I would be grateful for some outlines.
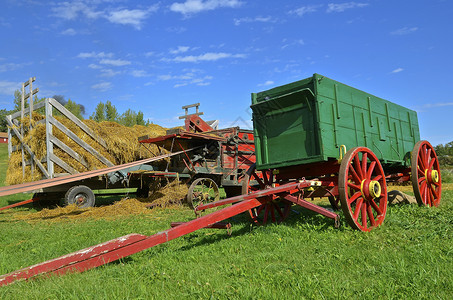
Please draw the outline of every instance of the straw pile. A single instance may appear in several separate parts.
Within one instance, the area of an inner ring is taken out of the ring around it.
[[[181,184],[175,180],[156,191],[148,198],[135,199],[133,198],[126,198],[111,205],[81,209],[74,204],[63,207],[59,207],[51,209],[46,208],[34,213],[22,214],[15,215],[15,220],[34,221],[45,220],[55,222],[67,220],[80,219],[86,218],[99,219],[114,218],[120,216],[138,215],[145,214],[150,214],[153,210],[148,208],[180,208],[183,201],[187,193],[188,189],[187,185]]]
[[[153,157],[157,153],[157,149],[155,145],[149,145],[151,152],[138,143],[138,137],[146,135],[150,137],[155,137],[165,135],[166,129],[160,126],[153,124],[146,126],[135,125],[134,127],[126,127],[114,122],[104,122],[98,123],[92,120],[85,120],[83,121],[93,132],[104,140],[107,145],[107,149],[102,146],[98,141],[92,138],[66,117],[54,117],[67,128],[115,165],[122,164],[145,158]],[[87,164],[88,168],[78,161],[67,154],[56,146],[54,146],[54,154],[80,173],[81,172],[108,167],[104,164],[61,131],[53,126],[53,135],[73,150],[80,154]],[[45,124],[36,124],[45,117],[37,113],[33,113],[31,121],[28,116],[21,120],[24,130],[24,141],[31,149],[39,161],[46,157],[46,131]],[[20,150],[12,153],[8,166],[6,183],[10,185],[42,179],[44,174],[35,166],[33,172],[30,165],[26,166],[25,171],[25,177],[22,173],[22,157]],[[55,173],[64,173],[66,172],[55,163]],[[13,137],[12,144],[14,146],[18,145],[19,141],[17,137]],[[30,160],[30,155],[24,150],[25,161]],[[28,130],[30,122],[33,126],[31,130]],[[43,167],[47,168],[45,162]]]

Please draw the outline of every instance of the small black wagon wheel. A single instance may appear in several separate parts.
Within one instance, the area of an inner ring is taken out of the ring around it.
[[[421,206],[438,206],[441,199],[441,189],[442,185],[440,168],[438,159],[434,149],[430,143],[426,141],[418,141],[415,145],[411,155],[411,176],[414,194],[418,204]]]
[[[189,206],[194,209],[200,205],[220,200],[220,194],[218,186],[214,180],[210,178],[199,178],[193,181],[188,190],[187,199]]]
[[[356,147],[349,150],[346,154],[341,163],[339,173],[339,182],[338,182],[341,207],[347,220],[351,227],[363,231],[369,231],[382,224],[385,218],[387,206],[387,190],[385,176],[381,163],[372,151],[365,147]]]
[[[250,210],[249,213],[254,224],[263,225],[269,221],[279,223],[285,220],[289,214],[293,202],[270,195],[262,198],[269,200],[264,204]],[[252,165],[247,172],[243,180],[242,193],[247,194],[251,192],[268,188],[273,187],[278,185],[273,174],[273,170],[255,171],[255,165]]]
[[[66,192],[65,197],[65,205],[75,204],[80,208],[84,208],[93,207],[95,204],[95,196],[92,190],[88,187],[83,185],[78,185],[80,186],[74,186],[72,187]]]

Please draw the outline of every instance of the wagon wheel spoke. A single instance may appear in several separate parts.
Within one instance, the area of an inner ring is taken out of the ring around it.
[[[257,172],[253,172],[252,174],[254,178],[258,183],[262,189],[266,186],[265,185],[261,179],[256,173]]]
[[[367,172],[367,176],[365,177],[370,178],[372,177],[372,174],[376,165],[376,163],[374,160],[370,165],[370,166]]]
[[[382,179],[382,175],[379,175],[373,178],[371,179],[374,181],[380,181]]]
[[[373,213],[372,208],[370,203],[367,203],[367,207],[366,207],[369,220],[370,220],[371,226],[375,226],[376,224],[376,223]]]
[[[363,203],[361,207],[361,219],[362,225],[366,230],[367,228],[367,216],[366,207],[366,203]]]
[[[368,163],[367,158],[368,156],[366,152],[364,154],[363,152],[362,161],[362,173],[365,177],[365,174],[367,174],[367,161]]]
[[[357,174],[359,176],[359,180],[360,182],[363,178],[363,174],[361,168],[361,166],[358,155],[357,155],[355,156],[354,157],[354,169],[356,170]]]
[[[353,215],[353,217],[356,221],[358,219],[359,213],[360,213],[363,202],[363,198],[360,198],[357,202],[356,208]]]
[[[360,189],[361,189],[359,185],[354,184],[350,182],[348,182],[348,187],[349,187],[356,190],[360,191]]]
[[[355,201],[362,195],[360,194],[362,193],[358,192],[356,193],[349,199],[348,200],[348,204],[350,205]],[[359,189],[360,191],[360,188]]]
[[[352,165],[349,165],[349,170],[351,174],[352,178],[355,182],[360,183],[361,181],[356,171],[355,170]]]
[[[374,200],[371,200],[370,203],[371,207],[376,211],[378,215],[381,215],[382,213],[381,209],[379,207]]]

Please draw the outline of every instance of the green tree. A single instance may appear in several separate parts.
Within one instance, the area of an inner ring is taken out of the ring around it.
[[[83,120],[83,118],[81,110],[81,106],[70,99],[68,99],[67,103],[63,106],[67,109],[74,115],[81,120]]]
[[[13,111],[16,112],[21,110],[21,102],[22,94],[20,90],[18,88],[14,93],[14,98],[13,103],[14,101],[14,107]],[[28,107],[28,102],[27,100],[24,104],[24,108]]]
[[[5,109],[1,109],[0,112],[0,132],[7,132],[7,125],[6,116],[12,113],[12,112]]]
[[[107,101],[105,105],[105,112],[106,120],[108,121],[117,122],[118,120],[119,115],[115,106],[109,101]]]
[[[145,122],[144,117],[144,116],[143,112],[139,111],[136,116],[136,123],[137,125],[141,125],[145,126],[149,124],[149,122]]]
[[[434,147],[439,160],[440,165],[447,165],[452,166],[453,164],[453,141],[443,145],[441,144]]]
[[[91,117],[90,115],[90,119],[95,121],[98,122],[105,121],[106,119],[105,108],[105,104],[101,102],[96,106],[95,111]]]
[[[121,124],[128,127],[131,127],[135,125],[137,121],[137,115],[133,110],[129,109],[121,115],[119,122]]]

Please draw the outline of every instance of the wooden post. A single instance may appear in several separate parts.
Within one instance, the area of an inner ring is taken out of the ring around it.
[[[33,116],[33,92],[32,83],[34,80],[35,79],[30,77],[29,80],[29,107],[30,111],[29,116],[29,132],[30,132],[32,128]],[[34,154],[31,154],[32,158],[30,159],[31,175],[33,179],[34,171],[34,162],[33,158]]]
[[[55,177],[54,176],[54,162],[50,159],[53,155],[53,143],[51,142],[52,130],[52,125],[50,122],[50,117],[52,117],[52,106],[50,105],[49,98],[46,98],[45,103],[45,110],[46,120],[45,118],[46,126],[46,147],[47,155],[46,153],[47,170],[50,177],[51,178]]]
[[[8,127],[8,158],[10,158],[12,154],[12,136],[10,127]],[[7,116],[7,118],[12,118],[9,116]]]
[[[23,122],[25,106],[25,85],[23,82],[22,86],[21,105],[21,114],[20,129],[20,133],[23,138],[24,131],[22,122]],[[23,143],[21,143],[22,164],[23,178],[25,177],[25,165],[24,154]]]

